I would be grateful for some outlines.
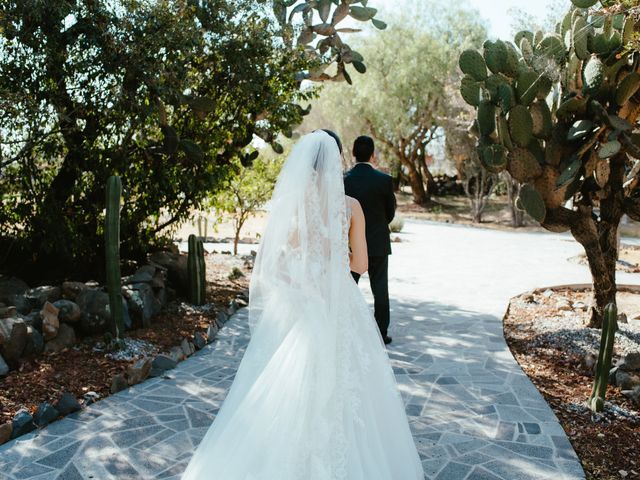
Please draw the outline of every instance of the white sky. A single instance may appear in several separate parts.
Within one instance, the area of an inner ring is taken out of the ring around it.
[[[518,8],[538,18],[542,22],[545,18],[548,12],[549,6],[561,0],[437,0],[443,3],[455,2],[461,5],[466,5],[479,11],[481,16],[486,20],[489,27],[489,36],[497,38],[508,39],[512,38],[512,20],[508,13],[511,8]],[[376,8],[387,8],[402,9],[403,5],[413,4],[421,0],[369,0],[369,6]],[[567,8],[571,4],[566,0]]]

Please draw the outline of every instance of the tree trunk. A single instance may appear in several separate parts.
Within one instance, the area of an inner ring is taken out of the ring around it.
[[[417,164],[416,159],[407,158],[402,151],[398,151],[398,156],[402,164],[407,168],[408,174],[408,182],[412,192],[414,203],[424,206],[428,205],[430,202],[430,196],[425,187],[424,181]]]
[[[579,220],[572,226],[571,230],[574,237],[583,247],[587,256],[588,263],[593,283],[593,302],[586,325],[593,328],[602,328],[605,308],[610,303],[616,303],[616,275],[617,247],[615,241],[618,225],[607,222],[602,219],[597,224],[595,219],[591,218],[590,209],[584,209]],[[603,203],[601,213],[608,208]]]
[[[512,179],[510,175],[506,174],[504,177],[506,184],[507,188],[509,208],[511,216],[512,224],[513,228],[521,228],[524,224],[524,212],[518,208],[517,208],[516,204],[520,189],[520,184]]]

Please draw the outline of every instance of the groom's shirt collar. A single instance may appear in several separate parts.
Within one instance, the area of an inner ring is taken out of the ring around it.
[[[369,162],[358,162],[354,165],[356,166],[363,165],[367,165],[372,168],[374,168],[372,164]]]

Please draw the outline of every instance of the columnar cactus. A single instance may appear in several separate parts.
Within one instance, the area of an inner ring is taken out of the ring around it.
[[[116,176],[111,176],[108,180],[106,186],[106,210],[104,234],[105,238],[106,282],[109,298],[109,304],[112,324],[111,328],[113,335],[119,339],[124,332],[124,322],[123,301],[121,291],[120,256],[119,252],[120,246],[120,203],[122,192],[122,185],[120,177]]]
[[[196,305],[202,305],[205,299],[206,285],[205,281],[206,275],[205,271],[204,252],[202,241],[192,234],[188,239],[188,276],[189,300]]]
[[[624,213],[640,221],[640,160],[640,134],[634,131],[640,112],[640,53],[632,47],[639,9],[629,9],[622,13],[611,10],[590,11],[596,0],[573,0],[574,5],[552,33],[521,31],[515,35],[514,42],[485,41],[482,53],[469,49],[460,55],[459,66],[464,75],[459,88],[463,99],[478,110],[473,130],[478,136],[478,153],[483,166],[491,172],[508,171],[514,179],[523,184],[518,204],[547,229],[555,232],[570,231],[586,250],[594,282],[595,304],[589,319],[590,326],[600,326],[605,305],[615,300],[615,262],[619,221]]]
[[[595,412],[599,412],[603,410],[604,404],[609,378],[615,333],[617,329],[617,310],[616,305],[612,303],[607,306],[605,314],[601,337],[600,349],[596,366],[596,371],[594,383],[591,395],[588,401],[589,408]]]

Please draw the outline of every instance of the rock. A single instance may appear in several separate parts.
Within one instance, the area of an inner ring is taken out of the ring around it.
[[[23,355],[39,354],[43,352],[44,348],[44,339],[40,332],[31,326],[27,326],[29,340],[24,350]]]
[[[617,316],[617,320],[618,324],[628,324],[628,318],[626,314],[625,313],[621,313]]]
[[[151,283],[156,272],[156,268],[152,265],[145,265],[136,270],[136,271],[133,275],[123,278],[123,284],[146,283]]]
[[[20,409],[13,418],[12,423],[12,433],[11,438],[15,438],[25,434],[32,431],[36,428],[33,422],[33,418],[29,411],[25,409]]]
[[[83,395],[84,402],[85,406],[88,406],[96,402],[101,398],[99,394],[93,391],[89,391]]]
[[[219,311],[217,314],[216,318],[217,322],[221,325],[224,325],[228,320],[229,316],[226,312],[222,311]]]
[[[618,368],[619,367],[614,367],[610,369],[608,382],[610,386],[611,385],[616,385],[616,379]]]
[[[640,376],[628,373],[620,369],[618,369],[616,373],[615,384],[623,390],[631,390],[640,385]]]
[[[553,296],[554,292],[552,290],[548,289],[541,294],[546,298],[549,298]]]
[[[560,298],[556,303],[556,308],[561,311],[572,311],[573,309],[571,302],[568,299],[564,298]]]
[[[35,310],[26,315],[19,314],[18,316],[24,320],[28,326],[32,326],[35,329],[42,333],[42,326],[43,322],[42,317],[39,310]]]
[[[134,364],[127,368],[127,377],[129,385],[134,385],[139,383],[145,380],[149,376],[152,366],[152,359],[147,357],[139,360]]]
[[[56,286],[40,286],[27,290],[24,294],[25,298],[29,301],[33,309],[41,309],[46,302],[53,303],[61,298],[61,288]]]
[[[76,302],[82,312],[80,319],[79,326],[82,331],[87,334],[94,334],[103,333],[109,330],[111,317],[109,306],[109,298],[107,293],[99,290],[88,289],[81,292],[77,297]]]
[[[28,334],[26,322],[18,318],[8,318],[4,319],[0,319],[0,353],[8,363],[17,361],[23,353],[28,341]]]
[[[1,445],[9,441],[12,437],[12,423],[8,422],[1,425],[0,426],[0,445]]]
[[[163,251],[159,252],[155,252],[149,256],[149,261],[166,269],[167,275],[167,279],[174,289],[182,294],[186,294],[188,289],[187,256],[176,252]]]
[[[58,317],[59,310],[50,302],[46,301],[40,313],[43,321],[42,326],[42,330],[45,340],[49,340],[54,338],[57,336],[60,325]]]
[[[56,420],[59,415],[58,410],[53,406],[47,402],[42,402],[44,403],[39,404],[33,419],[35,425],[41,428]]]
[[[237,303],[236,300],[232,300],[229,304],[229,305],[226,311],[227,315],[230,317],[236,313],[238,309],[239,308]]]
[[[112,379],[110,391],[113,395],[114,394],[127,388],[129,385],[123,374],[116,374]]]
[[[5,361],[4,360],[2,356],[0,356],[0,377],[6,376],[7,375],[9,371],[9,367]]]
[[[183,338],[182,342],[180,347],[185,357],[188,357],[192,355],[195,351],[195,349],[192,343],[187,340],[186,338]]]
[[[59,328],[58,335],[54,338],[46,342],[44,348],[44,352],[59,352],[74,345],[76,341],[76,336],[73,327],[69,326],[68,324],[62,323]]]
[[[6,306],[2,305],[1,307],[0,305],[0,318],[5,318],[14,317],[18,315],[17,307],[13,306]]]
[[[185,359],[185,354],[181,346],[175,346],[171,348],[169,352],[169,356],[175,360],[177,362],[179,362]]]
[[[31,308],[29,301],[25,298],[24,294],[30,287],[23,281],[16,277],[0,276],[0,302],[9,306],[15,306],[19,312],[25,314],[29,312]]]
[[[150,376],[155,377],[162,375],[165,371],[173,369],[177,366],[177,361],[173,358],[164,354],[160,354],[155,356],[152,362],[152,366]]]
[[[88,288],[84,283],[80,282],[71,281],[67,281],[62,284],[62,294],[63,298],[75,302],[79,294],[84,291]]]
[[[626,371],[636,370],[640,370],[640,352],[633,352],[628,354],[618,363],[618,367]]]
[[[638,386],[631,390],[623,390],[621,393],[626,397],[630,399],[635,405],[640,407],[640,386]]]
[[[74,395],[68,392],[65,392],[54,406],[58,411],[60,415],[67,415],[81,409],[81,405],[77,400]]]
[[[122,290],[123,296],[126,300],[135,326],[139,328],[150,326],[152,317],[156,315],[161,311],[162,305],[155,295],[153,289],[150,284],[144,283],[136,283],[136,284],[124,286]]]
[[[155,291],[157,289],[162,289],[166,288],[166,282],[167,274],[166,269],[162,268],[157,268],[152,280],[151,284]]]
[[[206,346],[207,342],[205,337],[202,332],[196,331],[194,334],[194,339],[193,343],[196,349],[200,350]]]
[[[535,298],[533,294],[532,293],[528,293],[521,296],[522,300],[524,303],[535,303]]]
[[[583,302],[579,301],[573,303],[573,307],[575,310],[579,310],[584,311],[588,310],[588,306]]]
[[[215,324],[210,324],[207,329],[207,343],[211,343],[216,337],[219,330],[219,327]]]
[[[592,353],[587,353],[584,358],[583,362],[585,366],[589,371],[593,372],[596,366],[597,362],[597,356]]]
[[[59,310],[58,315],[59,321],[67,323],[75,323],[79,321],[82,313],[79,306],[75,302],[68,300],[64,299],[60,299],[52,304]]]

